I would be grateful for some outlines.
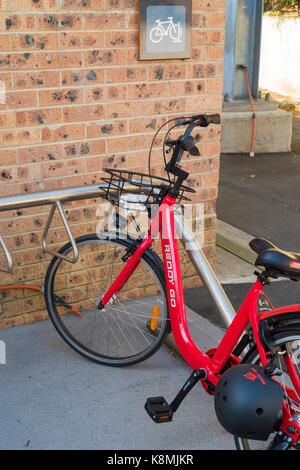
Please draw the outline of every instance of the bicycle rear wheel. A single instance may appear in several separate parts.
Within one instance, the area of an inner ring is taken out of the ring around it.
[[[81,237],[76,240],[79,252],[78,263],[72,264],[60,258],[54,258],[49,266],[45,281],[45,299],[50,318],[61,337],[76,351],[85,357],[102,364],[112,366],[127,366],[144,360],[149,357],[158,349],[169,330],[169,318],[165,282],[160,259],[153,251],[147,250],[143,255],[137,268],[119,294],[114,296],[102,311],[97,308],[102,297],[124,266],[122,258],[133,243],[131,239],[123,239],[116,236],[98,236],[94,234]],[[59,251],[66,256],[72,249],[70,242]]]
[[[287,370],[287,366],[292,366],[298,379],[300,379],[300,324],[290,324],[292,325],[279,327],[273,336],[277,346],[277,355],[275,363],[282,374],[281,376],[276,376],[276,380],[281,383],[285,391],[285,396],[284,400],[295,419],[300,423],[300,398],[297,393]],[[235,443],[238,450],[267,450],[274,439],[276,430],[274,430],[267,441],[257,441],[239,437],[235,437]],[[255,364],[260,364],[258,351],[255,345],[248,353],[243,362]],[[291,449],[296,450],[300,450],[300,443],[298,438],[298,443]]]

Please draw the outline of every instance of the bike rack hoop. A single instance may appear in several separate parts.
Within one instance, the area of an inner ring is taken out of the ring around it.
[[[79,255],[78,248],[69,226],[63,210],[60,201],[56,201],[52,206],[43,234],[42,238],[42,242],[44,250],[48,253],[54,256],[65,260],[69,262],[74,264],[77,262]],[[74,253],[73,258],[63,255],[58,252],[52,250],[48,247],[46,239],[53,219],[56,208],[57,208],[59,212],[64,225],[71,243]]]
[[[67,188],[58,190],[38,192],[34,193],[8,196],[0,198],[0,212],[3,211],[15,210],[46,205],[52,205],[50,212],[42,238],[43,247],[46,252],[54,256],[62,258],[69,262],[74,263],[78,260],[78,249],[76,243],[69,226],[62,207],[62,203],[66,202],[96,198],[105,198],[107,191],[107,184],[95,185]],[[64,256],[57,252],[51,250],[47,244],[47,237],[56,208],[59,212],[73,249],[74,253],[73,258]],[[7,261],[7,267],[0,267],[0,272],[12,273],[13,269],[13,264],[12,257],[1,234],[0,235],[0,246],[3,250]],[[131,193],[139,193],[140,189],[135,186],[125,183]]]
[[[3,238],[1,234],[0,235],[0,243],[3,249],[4,253],[6,257],[7,262],[7,266],[6,268],[0,267],[0,271],[11,274],[13,270],[13,263],[11,255]]]

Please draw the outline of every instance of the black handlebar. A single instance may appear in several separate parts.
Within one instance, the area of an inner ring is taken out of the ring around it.
[[[202,127],[206,127],[210,124],[220,124],[221,120],[220,115],[218,114],[213,114],[211,115],[202,115],[192,116],[192,120],[198,122],[199,120],[201,124],[198,124]]]
[[[175,146],[170,162],[167,164],[166,169],[169,173],[177,174],[176,167],[179,163],[183,155],[184,151],[188,151],[192,155],[196,156],[200,155],[199,151],[195,144],[195,139],[190,135],[193,129],[197,126],[206,127],[210,124],[220,124],[221,119],[219,114],[214,114],[210,115],[202,115],[192,116],[191,118],[187,119],[182,118],[178,120],[178,125],[188,125],[186,130],[184,136],[180,136],[177,141],[170,141],[169,144]],[[165,143],[168,145],[168,142]]]

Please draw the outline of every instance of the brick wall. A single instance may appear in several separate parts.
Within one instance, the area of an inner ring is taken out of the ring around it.
[[[192,56],[189,60],[138,61],[138,20],[136,0],[0,0],[0,78],[6,89],[5,100],[0,106],[0,196],[96,183],[100,181],[102,167],[107,166],[146,170],[149,145],[158,126],[171,117],[193,113],[221,111],[225,25],[225,0],[193,0]],[[44,254],[41,248],[42,231],[49,211],[47,206],[10,212],[0,213],[0,230],[13,254],[15,269],[12,275],[0,273],[1,285],[8,283],[27,283],[41,285],[50,257]],[[220,125],[202,130],[199,145],[201,158],[188,157],[185,164],[193,171],[189,182],[197,191],[195,200],[205,203],[205,252],[212,263],[215,252],[215,232],[216,222],[215,207],[219,171]],[[43,298],[27,290],[1,291],[0,328],[38,320],[45,317]],[[75,235],[94,232],[96,221],[95,211],[97,200],[68,204],[67,215]],[[58,217],[48,240],[61,245],[67,240]],[[161,140],[157,142],[153,155],[153,170],[155,174],[162,174]],[[185,285],[190,287],[198,282],[192,269],[183,254]]]

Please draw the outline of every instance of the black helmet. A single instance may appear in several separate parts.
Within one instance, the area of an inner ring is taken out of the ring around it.
[[[239,437],[265,441],[276,426],[278,426],[282,417],[282,404],[284,392],[281,386],[267,374],[261,366],[246,364],[241,364],[227,369],[222,375],[216,387],[214,400],[217,417],[220,423],[228,432]]]

